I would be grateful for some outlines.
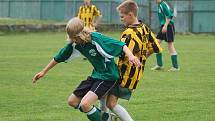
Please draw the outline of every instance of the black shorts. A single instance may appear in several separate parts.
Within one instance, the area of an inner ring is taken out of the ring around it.
[[[163,25],[162,25],[158,34],[156,38],[160,40],[165,40],[167,42],[174,42],[175,31],[174,24],[172,25],[173,24],[169,24],[167,27],[167,32],[166,33],[162,33],[162,31]]]
[[[83,97],[90,91],[94,92],[98,97],[98,99],[100,99],[106,95],[114,86],[116,83],[116,81],[104,80],[100,80],[89,77],[88,76],[87,80],[82,81],[78,87],[74,90],[73,94],[77,96],[77,97],[81,97],[81,98]]]

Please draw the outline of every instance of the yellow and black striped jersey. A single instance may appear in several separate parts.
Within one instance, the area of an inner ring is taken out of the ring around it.
[[[93,25],[93,21],[94,17],[99,16],[101,15],[100,11],[97,9],[95,5],[88,6],[82,5],[84,6],[80,6],[78,14],[78,17],[85,22],[85,27],[89,27],[91,29],[95,30],[95,27]]]
[[[145,25],[141,23],[139,24],[131,25],[126,28],[126,29],[122,34],[121,41],[125,42],[128,47],[133,53],[136,57],[138,57],[140,61],[142,64],[142,66],[138,67],[133,66],[135,65],[130,64],[127,56],[123,55],[120,57],[119,58],[117,62],[120,72],[120,76],[121,86],[127,88],[131,90],[134,89],[136,89],[136,87],[143,74],[145,64],[147,56],[147,53],[159,53],[163,50],[162,49],[157,41],[157,40],[153,32]]]

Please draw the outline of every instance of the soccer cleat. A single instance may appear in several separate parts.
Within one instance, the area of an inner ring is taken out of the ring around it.
[[[163,66],[159,66],[157,65],[154,67],[150,69],[153,70],[163,70],[164,69]]]
[[[169,72],[173,72],[180,71],[180,68],[176,68],[172,67],[167,71]]]
[[[86,56],[85,58],[84,56],[83,60],[87,60]]]
[[[109,113],[109,117],[107,121],[117,121],[117,117],[118,119],[117,115],[116,115],[113,113]]]
[[[110,113],[107,112],[102,112],[102,121],[117,121],[117,119],[118,117],[113,113],[108,112]]]

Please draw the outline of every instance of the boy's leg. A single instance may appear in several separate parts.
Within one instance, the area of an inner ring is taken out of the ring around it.
[[[107,96],[103,97],[99,100],[99,105],[100,109],[97,109],[101,112],[102,120],[105,121],[116,121],[117,119],[117,118],[116,114],[113,113],[109,111],[107,105],[106,107]]]
[[[88,77],[87,79],[82,81],[76,88],[73,92],[73,93],[68,99],[68,104],[73,107],[77,109],[79,109],[83,112],[80,107],[80,105],[79,105],[83,97],[88,93],[91,88],[93,84],[93,80],[92,82],[91,78]]]
[[[173,67],[178,69],[179,68],[177,58],[177,54],[173,55],[171,55],[171,59]]]
[[[90,77],[86,80],[81,82],[81,84],[77,87],[75,91],[73,92],[75,96],[79,97],[83,97],[80,103],[81,104],[75,103],[76,104],[72,103],[70,104],[74,104],[72,106],[77,108],[81,110],[83,112],[87,113],[88,119],[90,119],[92,121],[102,121],[101,118],[100,112],[97,108],[93,107],[93,105],[96,101],[96,100],[100,99],[106,95],[115,84],[117,82],[111,81],[102,81],[94,79]],[[77,106],[74,106],[75,105]]]
[[[95,92],[89,91],[82,99],[80,103],[80,107],[82,108],[84,112],[88,112],[93,108],[93,104],[98,100],[98,96],[94,93]]]
[[[92,105],[96,102],[96,101],[98,98],[98,96],[94,93],[90,91],[82,98],[81,102],[80,101],[81,98],[79,98],[73,94],[69,97],[69,102],[68,100],[69,105],[75,108],[81,110],[79,111],[87,113],[87,116],[90,121],[102,121],[101,119],[100,112],[97,108]]]
[[[106,97],[102,97],[99,101],[99,108],[102,110],[100,111],[108,112],[108,109],[106,105]]]
[[[162,57],[162,53],[158,53],[157,55],[156,53],[157,65],[161,67],[163,66]],[[162,41],[159,39],[157,39],[159,44],[160,44],[160,46]]]
[[[162,53],[157,53],[156,55],[157,65],[155,65],[155,66],[150,69],[152,70],[162,70],[163,68],[162,55]]]
[[[157,64],[160,68],[161,67],[163,66],[162,57],[162,53],[157,53],[156,56]]]
[[[177,58],[177,53],[174,47],[174,46],[173,42],[168,42],[168,47],[171,57],[172,64],[173,68],[178,69],[179,69]]]
[[[163,64],[162,57],[162,53],[157,53],[156,56],[157,65],[156,65],[152,68],[150,69],[153,70],[159,70],[163,69]],[[159,39],[157,39],[159,44],[161,44],[162,41]],[[161,36],[161,35],[160,34],[160,36]]]
[[[119,98],[114,95],[109,95],[107,99],[107,104],[108,108],[112,110],[116,115],[118,115],[121,120],[122,121],[134,121],[126,110],[126,109],[121,106],[122,105],[117,104],[118,99]]]
[[[169,70],[167,71],[179,71],[180,70],[178,65],[177,58],[177,53],[174,47],[173,41],[174,43],[175,32],[174,25],[170,25],[172,24],[168,25],[167,30],[167,38],[168,38],[166,42],[168,42],[168,48],[171,56],[172,64],[172,68]]]
[[[96,102],[97,99],[101,99],[101,98],[105,97],[106,93],[107,95],[108,93],[112,88],[115,84],[117,82],[111,81],[104,81],[94,80],[94,83],[91,88],[89,92],[85,95],[80,104],[84,109],[82,110],[87,111],[90,109],[90,105],[91,105],[91,109],[92,109],[92,105]],[[88,113],[88,118],[93,121],[95,120],[95,121],[100,120],[102,121],[103,117],[100,114],[101,114],[101,110],[98,110],[98,108],[94,109],[95,110],[90,113]],[[95,118],[93,117],[97,117],[97,118],[96,120]],[[98,116],[99,113],[99,118]],[[105,121],[104,119],[103,121]]]
[[[73,95],[69,96],[68,100],[68,104],[73,107],[75,108],[78,107],[78,106],[81,101],[81,97],[77,97],[76,95],[72,94]]]
[[[96,82],[91,79],[93,78],[88,77],[87,80],[82,81],[79,85],[74,91],[72,95],[70,96],[68,100],[68,104],[76,109],[78,109],[82,112],[83,112],[87,113],[87,117],[92,121],[103,121],[101,120],[100,119],[100,114],[97,110],[97,109],[93,107],[93,103],[95,103],[98,98],[98,97],[94,92],[90,91],[94,85],[95,83]]]
[[[87,111],[87,116],[90,121],[102,121],[100,114],[100,111],[95,107],[93,107],[88,113]]]
[[[92,105],[98,100],[98,96],[94,93],[95,92],[89,91],[82,99],[80,103],[80,106],[83,111],[83,112],[87,113],[87,116],[90,121],[102,121],[100,114],[100,111],[95,107]]]

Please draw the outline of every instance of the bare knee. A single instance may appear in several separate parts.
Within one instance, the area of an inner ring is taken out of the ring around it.
[[[68,105],[74,107],[76,107],[78,104],[73,100],[72,99],[68,99]]]
[[[117,104],[118,99],[119,98],[113,95],[109,95],[107,98],[107,103],[106,104],[108,108],[112,110]]]
[[[84,112],[89,112],[92,108],[91,104],[87,101],[81,101],[81,103],[79,104],[81,108]]]
[[[168,47],[170,54],[170,55],[174,55],[178,53],[176,52],[173,42],[170,42],[168,43]]]
[[[109,95],[107,99],[107,103],[106,104],[108,108],[112,110],[117,104],[118,98],[117,97],[113,95]]]
[[[108,101],[107,103],[107,107],[110,109],[112,109],[116,106],[117,102],[113,101]]]
[[[76,95],[71,95],[68,99],[68,105],[73,107],[77,107],[77,106],[80,102],[81,99],[75,96]]]

